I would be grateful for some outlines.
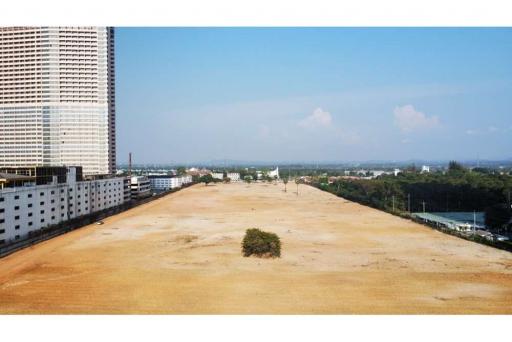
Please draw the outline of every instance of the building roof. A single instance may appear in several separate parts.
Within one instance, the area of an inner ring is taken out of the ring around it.
[[[0,182],[7,182],[16,181],[33,180],[36,178],[32,176],[21,175],[9,173],[0,173]]]

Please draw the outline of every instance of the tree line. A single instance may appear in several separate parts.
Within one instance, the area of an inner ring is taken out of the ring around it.
[[[383,175],[373,179],[338,179],[332,183],[327,182],[327,177],[319,177],[314,185],[320,188],[342,197],[383,210],[401,212],[419,212],[424,210],[429,212],[472,211],[485,211],[488,225],[497,227],[503,225],[512,216],[511,209],[512,177],[509,175],[475,171],[471,171],[456,162],[450,162],[448,172],[424,173],[413,171],[403,172],[396,175]]]

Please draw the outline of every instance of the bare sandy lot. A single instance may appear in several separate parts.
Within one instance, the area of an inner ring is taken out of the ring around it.
[[[300,196],[294,194],[295,184],[290,184],[287,193],[283,192],[283,185],[251,184],[230,184],[226,185],[197,185],[105,220],[102,226],[92,225],[16,253],[0,260],[0,313],[230,313],[235,314],[258,313],[278,314],[327,313],[512,313],[512,254],[439,233],[428,228],[342,199],[308,186],[300,186]],[[245,229],[255,227],[276,233],[281,237],[283,246],[281,259],[245,258],[241,256],[240,245]]]

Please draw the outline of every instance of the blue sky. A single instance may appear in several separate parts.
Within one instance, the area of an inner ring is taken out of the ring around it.
[[[190,163],[220,159],[260,161],[344,161],[434,159],[503,159],[512,157],[512,29],[487,28],[145,28],[116,28],[116,78],[118,162],[126,163],[129,150],[133,152],[136,163]]]

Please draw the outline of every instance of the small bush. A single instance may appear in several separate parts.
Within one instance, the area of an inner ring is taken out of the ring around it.
[[[242,243],[242,251],[244,256],[247,257],[253,255],[253,254],[260,257],[280,257],[281,253],[281,243],[279,237],[275,234],[262,231],[256,228],[247,229],[247,230]]]

